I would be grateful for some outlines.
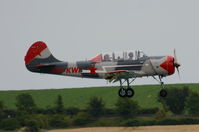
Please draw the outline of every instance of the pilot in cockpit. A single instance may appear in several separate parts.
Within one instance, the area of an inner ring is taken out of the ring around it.
[[[133,52],[131,52],[127,55],[129,56],[129,60],[133,60],[133,55],[134,57]]]
[[[107,54],[105,54],[104,57],[104,61],[110,61],[110,56]]]

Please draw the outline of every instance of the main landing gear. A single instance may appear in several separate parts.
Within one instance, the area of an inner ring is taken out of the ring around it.
[[[164,87],[164,82],[162,80],[163,77],[162,76],[158,76],[159,78],[159,80],[153,76],[152,76],[155,80],[159,82],[162,88],[159,93],[161,97],[166,97],[168,93],[167,92]]]
[[[129,98],[134,96],[134,91],[130,86],[130,84],[137,78],[135,78],[130,82],[129,83],[129,79],[125,79],[122,83],[122,79],[118,80],[120,81],[120,88],[118,92],[119,96],[122,97],[129,97]],[[127,82],[127,89],[126,89],[122,86],[124,83],[125,82]]]

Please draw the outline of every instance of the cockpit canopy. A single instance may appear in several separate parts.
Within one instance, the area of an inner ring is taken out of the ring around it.
[[[90,60],[93,62],[100,62],[113,61],[117,61],[132,60],[140,60],[142,58],[148,57],[143,53],[145,52],[139,51],[130,51],[126,52],[120,52],[104,53],[100,54]]]

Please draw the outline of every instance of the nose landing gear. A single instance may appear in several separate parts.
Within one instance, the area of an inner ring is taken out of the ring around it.
[[[161,97],[166,97],[167,95],[167,91],[164,89],[162,89],[159,94],[160,94]]]
[[[160,96],[162,97],[166,97],[168,93],[167,92],[164,87],[164,82],[162,80],[163,77],[162,76],[158,76],[159,78],[159,80],[153,76],[152,76],[155,80],[159,82],[162,88],[159,93]]]

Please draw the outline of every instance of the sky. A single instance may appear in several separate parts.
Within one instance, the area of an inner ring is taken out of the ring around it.
[[[181,64],[180,70],[181,78],[180,80],[177,73],[162,80],[167,84],[174,83],[198,83],[198,67],[199,63],[198,59],[199,41],[199,1],[195,0],[106,0],[34,0],[30,1],[24,0],[0,0],[0,59],[0,90],[11,90],[46,89],[90,87],[119,85],[119,83],[111,84],[102,79],[86,79],[70,77],[32,73],[27,70],[24,63],[24,57],[29,47],[36,41],[40,40],[45,42],[54,56],[60,60],[67,61],[73,61],[89,59],[95,56],[99,53],[104,52],[138,50],[144,51],[148,56],[161,55],[173,55],[174,48],[176,49],[178,60]],[[133,85],[150,84],[158,84],[153,78],[140,78],[135,80]]]

